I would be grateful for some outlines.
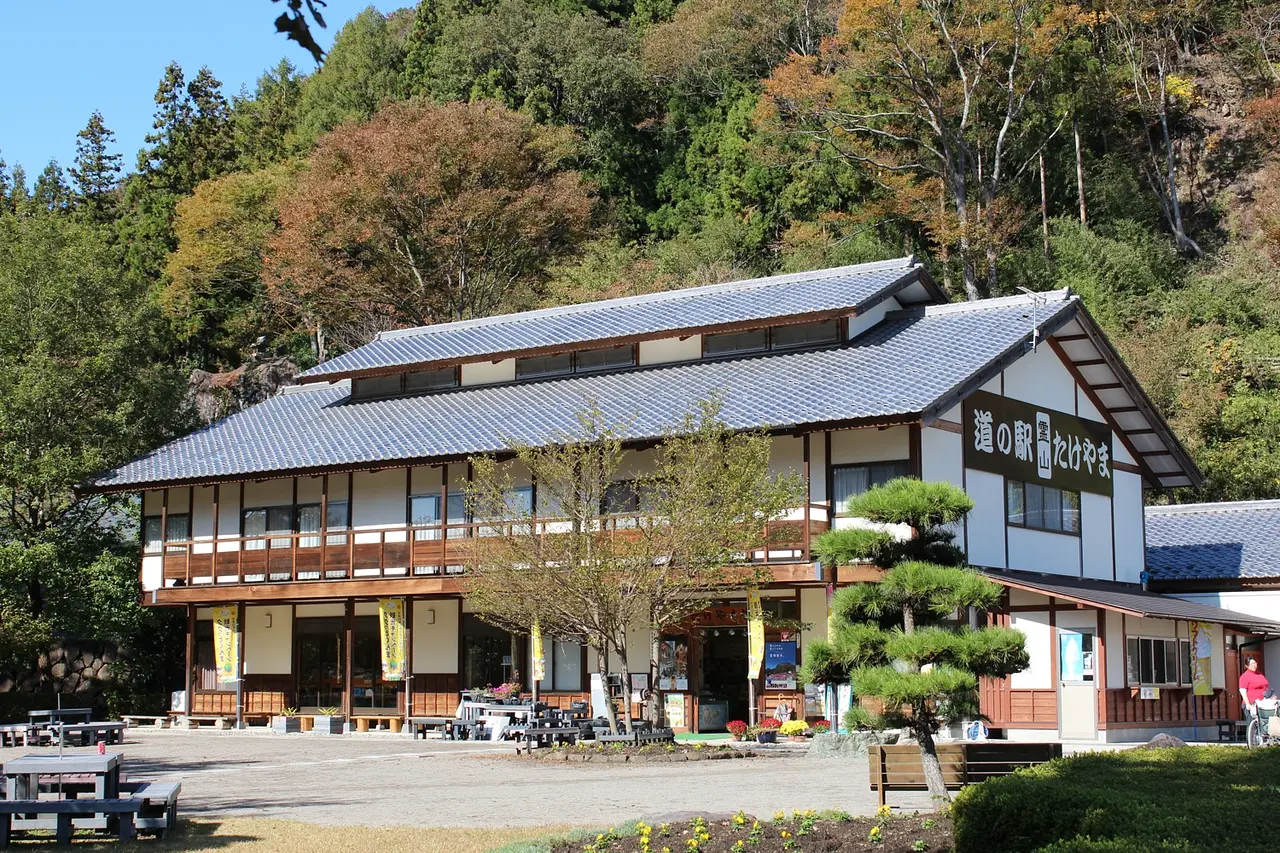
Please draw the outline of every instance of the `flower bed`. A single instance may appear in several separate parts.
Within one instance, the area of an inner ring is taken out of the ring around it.
[[[553,853],[786,853],[807,851],[831,853],[946,853],[953,850],[950,818],[940,815],[892,815],[886,806],[874,817],[856,819],[845,813],[794,812],[790,816],[780,811],[771,819],[759,819],[740,812],[726,820],[709,821],[701,817],[692,820],[654,826],[643,823],[638,824],[635,834],[616,834],[611,830],[584,841],[558,843],[552,846]]]
[[[538,760],[553,761],[611,763],[653,763],[732,759],[751,757],[751,753],[725,746],[709,746],[699,742],[691,744],[675,743],[654,743],[637,746],[620,743],[605,744],[587,741],[571,745],[560,745],[536,750],[526,755]]]

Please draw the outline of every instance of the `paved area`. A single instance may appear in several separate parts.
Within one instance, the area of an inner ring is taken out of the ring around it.
[[[289,735],[249,732],[151,730],[130,728],[123,748],[126,774],[136,779],[182,778],[181,812],[202,817],[270,817],[330,825],[421,826],[606,825],[640,817],[663,819],[692,814],[727,814],[740,809],[767,816],[780,809],[843,809],[855,814],[872,814],[877,801],[868,787],[866,760],[849,763],[796,756],[674,764],[608,765],[554,763],[514,759],[512,746],[413,740],[407,736],[383,734],[341,736]],[[927,794],[898,793],[891,800],[896,806],[929,809]],[[0,749],[0,761],[28,752],[53,753],[56,748]]]

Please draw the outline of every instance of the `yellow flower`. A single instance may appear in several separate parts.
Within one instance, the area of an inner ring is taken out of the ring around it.
[[[789,838],[791,834],[787,831],[783,829],[780,834],[782,838]]]
[[[873,841],[879,841],[882,835],[882,830],[880,826],[875,826],[871,828],[869,835],[869,839]]]
[[[780,810],[775,813],[774,818],[775,821],[780,821],[785,820],[785,811]]]
[[[884,819],[888,818],[892,815],[892,811],[891,807],[887,805],[882,805],[877,809],[876,816],[879,818]]]

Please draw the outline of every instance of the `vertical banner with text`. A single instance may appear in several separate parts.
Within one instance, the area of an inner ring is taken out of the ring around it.
[[[1211,681],[1212,643],[1207,624],[1196,621],[1189,621],[1190,639],[1191,670],[1194,695],[1213,695],[1213,690]]]
[[[405,680],[406,658],[406,613],[405,600],[400,598],[379,599],[379,621],[381,644],[382,668],[382,678],[386,681],[401,681]]]
[[[239,640],[238,607],[235,605],[214,607],[213,613],[215,660],[218,683],[234,683],[237,679],[239,652]]]
[[[764,660],[765,644],[765,637],[762,604],[758,588],[751,586],[748,591],[748,638],[749,642],[748,679],[753,680],[759,678]]]
[[[533,675],[531,680],[535,683],[543,681],[546,677],[546,663],[544,651],[543,640],[538,623],[534,621],[531,632],[531,650]]]

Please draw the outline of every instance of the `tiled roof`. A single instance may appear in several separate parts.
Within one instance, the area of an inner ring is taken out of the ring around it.
[[[921,413],[971,384],[1031,337],[1026,298],[1017,297],[894,312],[852,342],[839,348],[641,367],[619,372],[488,386],[467,386],[452,391],[363,402],[350,401],[348,383],[296,387],[97,477],[86,488],[107,490],[217,478],[233,479],[293,470],[313,470],[378,462],[448,458],[505,449],[508,439],[537,444],[577,432],[576,415],[592,400],[612,419],[629,420],[629,439],[659,437],[698,401],[716,395],[722,400],[720,417],[733,428],[784,427],[827,422],[885,419]],[[1042,295],[1041,327],[1045,335],[1077,314],[1079,299],[1060,291]]]
[[[852,309],[872,303],[914,279],[922,268],[910,257],[895,260],[706,286],[382,333],[369,344],[325,362],[300,375],[305,382],[373,370],[495,355],[507,352],[590,343],[596,341],[840,309]]]
[[[1053,576],[1028,572],[987,570],[986,574],[993,580],[1008,586],[1034,591],[1055,597],[1101,607],[1105,609],[1137,616],[1165,619],[1202,621],[1230,625],[1270,633],[1280,633],[1280,624],[1235,611],[1146,591],[1138,585],[1106,581]]]
[[[1146,562],[1151,578],[1162,581],[1235,579],[1240,578],[1280,578],[1280,500],[1178,505],[1146,508],[1147,547]]]

